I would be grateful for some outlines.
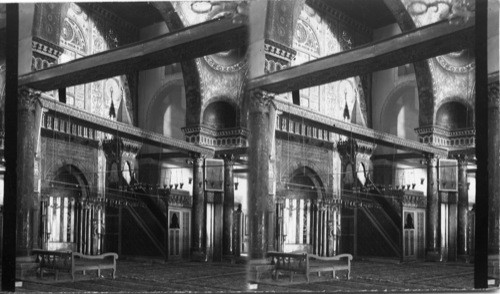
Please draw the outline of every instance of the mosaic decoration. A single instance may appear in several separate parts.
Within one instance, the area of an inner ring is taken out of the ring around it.
[[[300,14],[295,31],[293,41],[293,48],[297,51],[295,60],[292,61],[292,66],[302,64],[321,57],[337,53],[351,48],[356,45],[353,39],[354,32],[350,32],[347,28],[349,26],[343,22],[349,21],[345,18],[337,19],[340,12],[332,11],[332,15],[317,12],[318,7],[314,8],[305,3],[303,9]],[[366,97],[365,92],[369,92],[370,89],[364,89],[360,77],[353,77],[348,79],[310,88],[300,90],[300,105],[336,119],[342,120],[362,125],[366,125],[366,105],[365,101]],[[289,94],[286,100],[291,101],[291,94]]]
[[[78,4],[71,3],[68,9],[62,25],[59,43],[65,50],[59,59],[59,63],[63,63],[89,55],[115,48],[122,44],[130,42],[134,32],[129,26],[125,25],[120,25],[116,19],[106,17],[107,12],[96,6],[88,11],[83,10]],[[99,81],[86,85],[78,85],[67,89],[67,104],[113,120],[122,119],[123,115],[119,115],[118,110],[123,111],[119,114],[125,114],[126,118],[123,122],[132,122],[130,113],[134,113],[131,101],[132,97],[124,82],[127,79],[123,76],[113,78],[103,81]],[[110,111],[111,101],[113,101],[114,110],[117,115],[114,117],[110,117]],[[92,17],[88,17],[91,12]]]
[[[247,13],[247,1],[223,1],[217,2],[199,1],[191,2],[185,1],[183,2],[176,2],[174,6],[185,26],[188,26],[223,17],[236,17],[239,15]],[[222,72],[237,72],[247,67],[246,49],[242,48],[237,48],[215,54],[204,56],[203,59],[212,69]]]

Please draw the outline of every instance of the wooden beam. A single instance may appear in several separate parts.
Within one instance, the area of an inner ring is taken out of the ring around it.
[[[446,158],[448,156],[448,152],[446,149],[435,147],[431,145],[422,143],[415,141],[406,139],[387,133],[375,130],[362,126],[339,120],[323,115],[302,107],[279,100],[273,100],[279,112],[288,113],[285,117],[302,121],[307,121],[322,125],[324,129],[341,135],[347,136],[354,139],[358,139],[376,144],[395,148],[399,150],[405,150],[413,152],[426,153],[439,155]],[[281,131],[280,126],[277,126],[277,131]]]
[[[471,18],[466,22],[456,25],[443,21],[398,35],[390,38],[325,57],[300,65],[252,79],[248,84],[248,89],[260,89],[278,94],[320,85],[354,76],[373,72],[415,62],[473,46],[474,42],[474,27],[475,19]]]
[[[372,155],[371,159],[374,160],[382,160],[395,161],[395,162],[407,160],[416,159],[423,159],[423,155],[420,153],[397,153],[395,154],[380,154]]]
[[[195,145],[185,141],[164,136],[160,134],[145,130],[123,123],[110,120],[67,105],[46,97],[42,93],[41,100],[43,108],[60,114],[64,114],[65,117],[70,117],[72,121],[79,121],[90,127],[100,131],[145,144],[149,144],[153,146],[175,150],[186,154],[186,157],[189,153],[198,154],[202,154],[210,157],[214,157],[214,150],[210,148]]]
[[[247,34],[246,21],[229,18],[223,18],[192,26],[145,41],[132,44],[96,54],[38,71],[23,75],[19,79],[19,86],[25,86],[42,91],[47,91],[100,80],[118,75],[136,71],[149,69],[195,58],[246,45]]]

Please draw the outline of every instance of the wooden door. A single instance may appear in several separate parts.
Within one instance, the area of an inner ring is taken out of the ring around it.
[[[169,259],[178,259],[182,257],[186,258],[189,256],[190,236],[190,212],[186,210],[178,209],[170,209],[169,212],[168,237],[169,242],[168,247],[168,255]]]
[[[404,211],[403,228],[404,231],[403,236],[403,255],[405,260],[409,260],[416,259],[417,252],[416,247],[417,249],[417,239],[416,220],[416,216],[414,211]]]

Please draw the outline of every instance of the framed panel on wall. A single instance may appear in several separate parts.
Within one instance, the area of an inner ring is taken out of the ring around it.
[[[221,159],[205,159],[205,191],[209,191],[222,192],[224,191],[224,161]]]
[[[438,166],[439,191],[458,192],[458,164],[457,160],[451,159],[439,159]]]

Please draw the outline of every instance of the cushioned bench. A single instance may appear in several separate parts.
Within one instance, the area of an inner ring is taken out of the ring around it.
[[[36,260],[39,264],[39,273],[42,278],[44,271],[54,272],[56,281],[58,278],[58,273],[63,272],[71,274],[73,281],[75,277],[75,272],[82,271],[84,275],[87,271],[96,270],[99,277],[101,274],[101,270],[112,269],[112,277],[115,278],[116,270],[116,260],[119,256],[115,253],[106,253],[98,255],[85,255],[77,252],[67,251],[55,251],[35,249],[31,252],[37,256]]]
[[[336,271],[345,270],[347,271],[347,276],[346,274],[347,279],[350,279],[350,267],[352,258],[353,258],[351,254],[341,254],[336,256],[330,257],[322,257],[312,254],[308,254],[309,262],[309,273],[317,272],[319,277],[321,274],[321,272],[332,272],[332,277],[335,278]]]
[[[271,264],[274,265],[274,279],[278,279],[280,272],[287,272],[290,276],[290,281],[293,281],[293,277],[295,273],[305,274],[308,282],[309,282],[309,273],[308,275],[309,267],[309,261],[307,253],[294,253],[272,252],[268,252],[267,257],[271,259]]]
[[[321,257],[313,254],[303,253],[292,253],[272,252],[268,252],[267,257],[271,259],[270,264],[274,266],[274,279],[278,279],[280,272],[287,272],[290,276],[290,281],[293,281],[293,277],[295,273],[304,274],[308,283],[310,273],[318,273],[318,277],[323,272],[332,272],[332,277],[335,278],[336,271],[347,270],[347,279],[350,279],[350,267],[352,258],[353,258],[351,254],[342,254],[331,257]]]

